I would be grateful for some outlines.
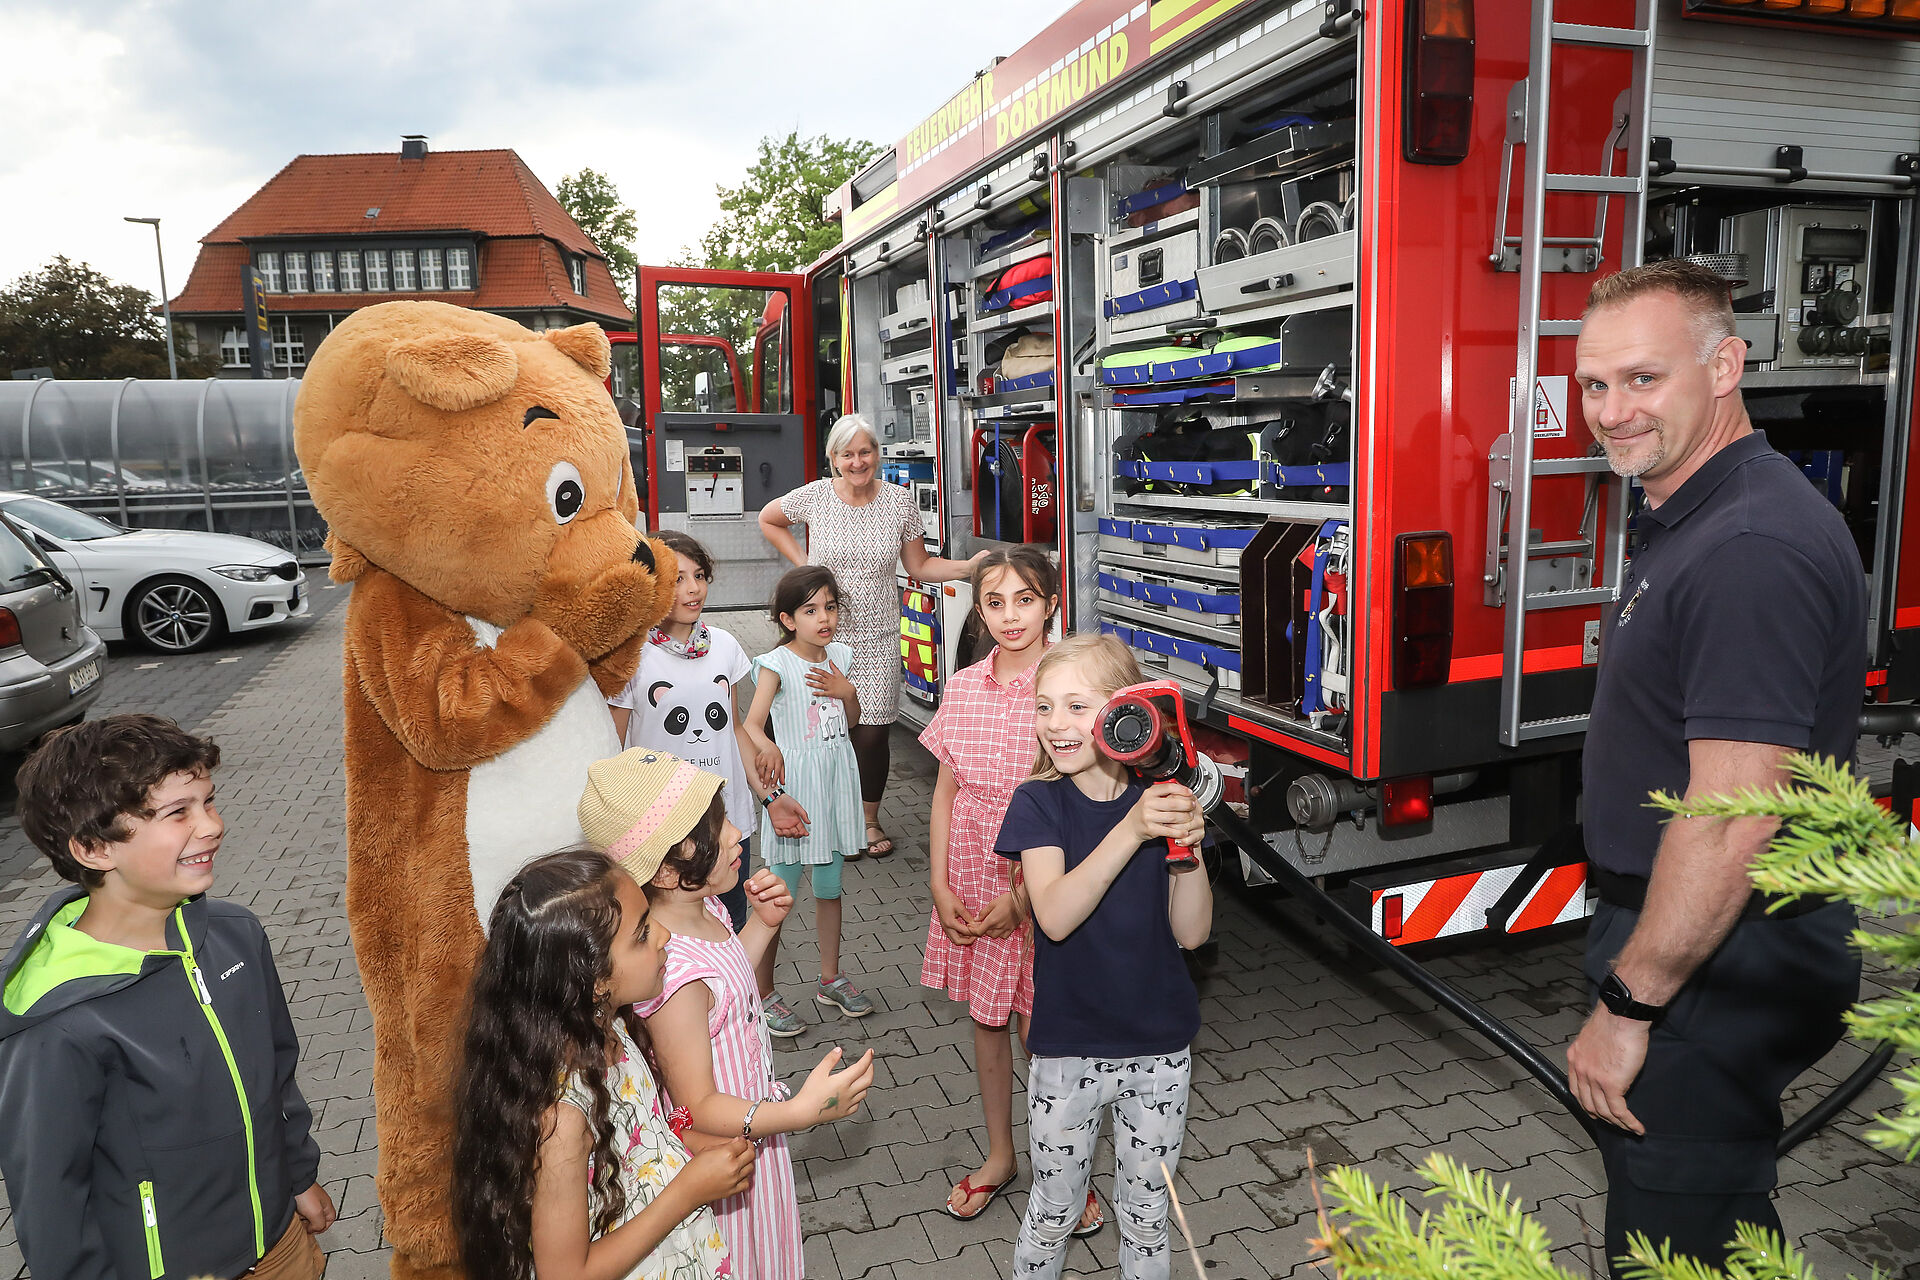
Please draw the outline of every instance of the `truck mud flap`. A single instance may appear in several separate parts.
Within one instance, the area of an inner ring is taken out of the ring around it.
[[[1551,841],[1533,856],[1513,850],[1442,863],[1398,868],[1352,881],[1353,903],[1374,934],[1400,947],[1482,932],[1518,933],[1585,918],[1592,912],[1583,848],[1577,839]]]

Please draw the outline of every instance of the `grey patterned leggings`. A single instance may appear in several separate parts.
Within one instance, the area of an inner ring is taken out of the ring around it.
[[[1069,1235],[1084,1209],[1103,1112],[1111,1105],[1114,1118],[1113,1141],[1116,1159],[1113,1203],[1120,1237],[1119,1266],[1124,1280],[1167,1280],[1170,1274],[1168,1178],[1176,1168],[1184,1135],[1191,1060],[1189,1050],[1177,1054],[1124,1060],[1045,1056],[1031,1058],[1029,1130],[1032,1189],[1014,1253],[1012,1277],[1054,1280],[1061,1275]]]

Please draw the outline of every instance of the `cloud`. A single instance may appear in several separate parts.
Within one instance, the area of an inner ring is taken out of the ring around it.
[[[717,213],[714,186],[739,180],[761,137],[793,131],[894,141],[999,53],[1011,52],[1050,18],[1012,0],[976,0],[964,14],[930,0],[681,0],[574,6],[428,0],[239,7],[140,3],[60,4],[15,0],[0,17],[0,44],[13,52],[0,92],[11,144],[0,152],[0,282],[62,254],[91,262],[118,279],[157,290],[151,232],[121,222],[122,215],[162,216],[169,286],[181,289],[201,237],[296,154],[396,149],[401,133],[427,133],[435,149],[513,147],[547,184],[586,165],[604,170],[638,212],[640,257],[661,262],[697,238]]]

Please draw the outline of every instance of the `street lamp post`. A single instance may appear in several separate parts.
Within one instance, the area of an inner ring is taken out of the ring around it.
[[[164,253],[161,246],[160,229],[161,218],[155,217],[128,217],[123,219],[131,223],[148,224],[153,227],[156,240],[156,251],[159,262],[160,282],[169,372],[169,379],[177,379],[177,366],[175,352],[174,333],[171,321],[170,304],[164,272]]]

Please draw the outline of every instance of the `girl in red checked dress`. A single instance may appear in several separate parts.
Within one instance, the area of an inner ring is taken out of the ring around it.
[[[993,846],[1013,791],[1028,776],[1034,737],[1034,671],[1058,606],[1058,575],[1045,553],[1030,545],[994,551],[975,565],[971,579],[975,606],[998,648],[988,657],[947,680],[939,711],[920,739],[940,763],[930,824],[931,889],[934,909],[927,936],[921,982],[967,1004],[974,1024],[975,1060],[988,1138],[986,1161],[953,1187],[945,1207],[956,1220],[976,1219],[1012,1180],[1017,1167],[1011,1113],[1013,1051],[1011,1033],[1021,1031],[1032,1006],[1032,953],[1026,896]],[[1091,1194],[1079,1234],[1089,1234],[1103,1224]]]

